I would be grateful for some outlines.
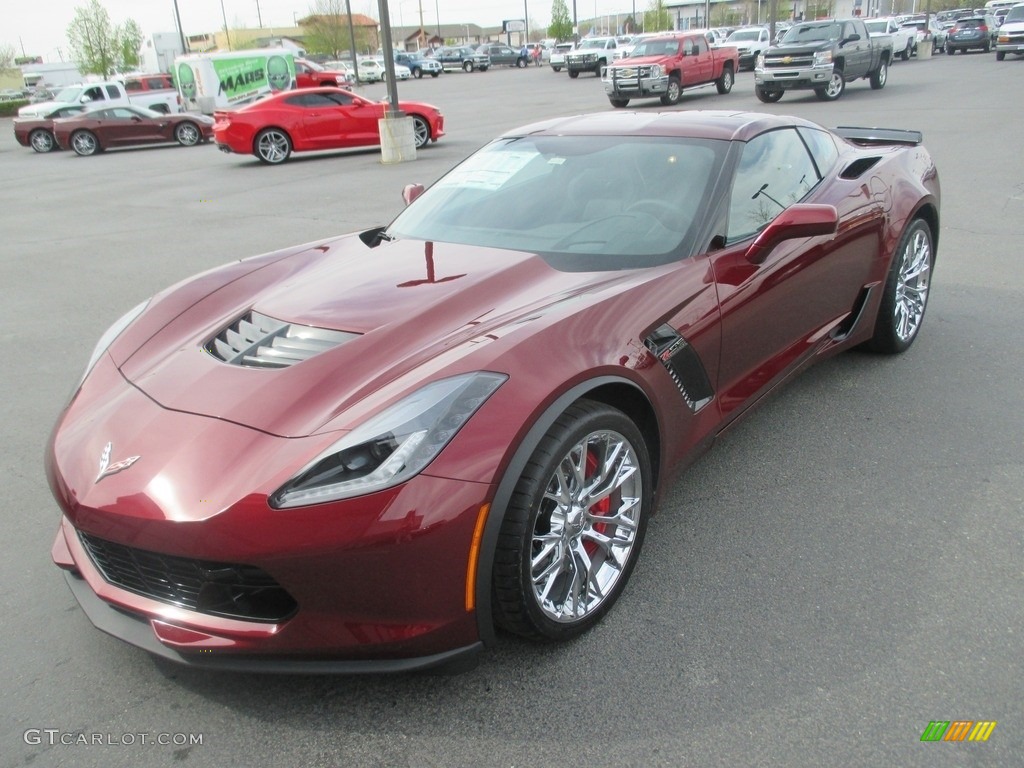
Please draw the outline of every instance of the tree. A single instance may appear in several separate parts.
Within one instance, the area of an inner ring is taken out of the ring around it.
[[[141,63],[139,53],[143,40],[143,35],[139,26],[133,19],[129,18],[116,31],[119,55],[118,70],[124,72],[137,70]]]
[[[16,52],[14,46],[7,44],[2,44],[0,47],[0,72],[12,69],[14,69]]]
[[[644,29],[649,32],[654,32],[667,30],[671,30],[673,26],[670,14],[665,6],[664,0],[652,0],[649,10],[644,13]]]
[[[120,57],[120,48],[117,31],[112,27],[108,11],[96,0],[90,0],[89,5],[76,7],[74,17],[67,29],[70,51],[82,74],[96,74],[106,78],[115,73]]]
[[[551,12],[551,23],[548,29],[548,36],[558,41],[565,41],[573,38],[573,27],[565,0],[553,0]]]
[[[340,59],[342,54],[351,48],[351,37],[349,27],[349,13],[347,0],[317,0],[310,8],[310,16],[302,21],[305,34],[305,46],[310,53],[327,54],[333,59]],[[368,45],[366,29],[360,27],[355,29],[356,44],[357,50],[364,50]]]

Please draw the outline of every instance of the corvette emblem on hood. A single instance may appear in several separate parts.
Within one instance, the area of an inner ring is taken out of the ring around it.
[[[105,447],[101,455],[99,466],[99,472],[94,482],[97,483],[107,476],[115,474],[130,467],[142,457],[138,456],[132,456],[120,461],[110,464],[110,458],[112,450],[112,442],[108,442]]]

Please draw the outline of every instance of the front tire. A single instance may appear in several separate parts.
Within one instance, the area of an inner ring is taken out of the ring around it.
[[[89,131],[85,130],[79,130],[72,134],[70,141],[71,146],[76,153],[81,156],[90,156],[99,152],[100,146],[97,137]]]
[[[1001,51],[997,51],[996,54],[996,60],[999,61],[1003,61],[1005,58],[1005,52]]]
[[[682,86],[678,75],[674,74],[670,76],[666,93],[660,97],[661,103],[666,106],[674,106],[680,101],[682,94]]]
[[[579,74],[579,71],[575,70],[569,70],[568,72],[570,79],[574,79],[578,78]]]
[[[869,79],[871,88],[877,90],[884,88],[887,80],[887,75],[888,67],[887,62],[883,60],[880,63],[878,69],[871,73]]]
[[[412,76],[417,79],[422,79],[423,75],[422,68],[417,67],[412,70]]]
[[[730,66],[724,66],[722,74],[716,82],[716,87],[719,94],[724,95],[728,94],[732,89],[734,82],[734,77],[732,69]]]
[[[551,68],[553,72],[558,73],[562,70],[560,66],[552,66]]]
[[[815,93],[820,100],[827,101],[834,101],[840,98],[845,89],[845,81],[843,71],[839,69],[834,69],[828,84],[824,87],[815,89]]]
[[[469,61],[463,62],[463,70],[468,73],[472,72],[474,68],[473,62]]]
[[[200,130],[196,124],[191,122],[186,121],[177,125],[174,132],[175,138],[178,143],[183,146],[193,146],[199,143],[202,135]]]
[[[492,586],[496,622],[506,630],[537,640],[556,641],[574,638],[592,627],[612,606],[624,588],[638,559],[652,505],[652,473],[648,451],[641,432],[623,412],[601,403],[581,399],[559,417],[537,447],[516,486],[503,520],[496,548]]]
[[[37,129],[32,131],[29,137],[29,143],[33,150],[39,153],[47,153],[53,150],[56,144],[52,133],[44,129]]]
[[[528,62],[524,59],[520,58],[521,59],[517,59],[516,66],[519,68],[526,68]]]
[[[611,105],[616,108],[624,108],[628,106],[629,102],[629,98],[609,98]]]
[[[866,345],[872,351],[890,354],[902,353],[909,348],[918,334],[926,308],[934,259],[931,228],[921,219],[914,219],[903,234],[897,247],[885,286],[873,337]]]
[[[422,148],[430,141],[431,133],[429,123],[422,117],[417,115],[413,115],[414,140],[416,149]]]
[[[268,164],[280,164],[286,161],[292,152],[292,143],[289,136],[282,130],[275,128],[269,128],[261,131],[256,137],[254,144],[254,153],[261,162]]]
[[[776,103],[782,98],[784,91],[780,90],[775,91],[771,90],[767,90],[759,86],[755,86],[755,94],[758,100],[764,103]]]

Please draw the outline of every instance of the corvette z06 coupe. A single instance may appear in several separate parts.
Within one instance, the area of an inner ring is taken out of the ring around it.
[[[939,233],[939,178],[916,131],[827,129],[799,119],[760,114],[692,111],[664,113],[608,113],[551,120],[508,133],[479,150],[426,190],[409,184],[404,211],[387,226],[254,257],[197,276],[146,300],[114,324],[98,343],[76,392],[57,422],[47,453],[47,477],[63,515],[51,554],[86,613],[98,628],[175,662],[220,669],[329,672],[392,671],[471,662],[499,628],[543,642],[573,638],[594,625],[618,600],[637,562],[649,520],[674,473],[782,381],[818,359],[855,346],[896,354],[909,348],[922,327]]]

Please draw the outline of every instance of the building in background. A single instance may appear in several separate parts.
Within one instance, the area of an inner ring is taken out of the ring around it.
[[[157,73],[170,72],[175,58],[185,53],[181,47],[181,39],[177,32],[165,32],[163,33],[155,33],[145,40],[140,51],[140,71],[147,73]]]

